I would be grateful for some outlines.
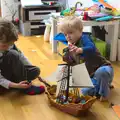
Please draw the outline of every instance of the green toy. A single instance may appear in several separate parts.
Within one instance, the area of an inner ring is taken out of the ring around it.
[[[64,9],[66,10],[61,11],[61,14],[59,15],[65,16],[69,16],[74,15],[75,12],[77,8],[77,7],[79,3],[81,7],[82,5],[82,3],[81,2],[77,2],[75,5],[75,7]]]

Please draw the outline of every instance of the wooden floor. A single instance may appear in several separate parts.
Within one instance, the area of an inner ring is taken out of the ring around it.
[[[113,63],[113,65],[115,69],[115,75],[113,85],[114,83],[115,88],[111,92],[111,97],[109,101],[110,102],[103,103],[96,101],[95,103],[90,110],[90,111],[87,116],[77,118],[70,115],[64,113],[49,105],[47,98],[45,94],[34,96],[32,96],[24,95],[14,91],[8,93],[0,96],[0,120],[63,120],[61,119],[70,120],[119,120],[114,112],[110,106],[109,108],[109,105],[112,101],[115,105],[120,103],[120,63]],[[51,49],[51,47],[49,43],[44,43],[43,38],[38,36],[36,38],[35,36],[31,37],[25,37],[19,36],[20,40],[16,43],[17,45],[24,53],[33,64],[39,66],[41,69],[41,77],[45,77],[49,75],[55,70],[58,63],[61,63],[61,58],[56,54],[52,54]],[[37,80],[36,79],[33,83],[38,85],[41,83]],[[61,48],[64,46],[60,46]]]

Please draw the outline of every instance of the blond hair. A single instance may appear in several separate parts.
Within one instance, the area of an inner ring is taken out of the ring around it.
[[[3,43],[9,43],[15,41],[17,41],[18,37],[18,35],[15,27],[13,23],[8,20],[2,19],[0,19],[0,42]]]
[[[59,31],[65,33],[63,32],[68,32],[74,29],[77,30],[79,30],[81,33],[83,29],[83,25],[81,20],[79,20],[81,19],[75,16],[68,16],[66,17],[65,17],[61,20],[59,25],[58,26]]]

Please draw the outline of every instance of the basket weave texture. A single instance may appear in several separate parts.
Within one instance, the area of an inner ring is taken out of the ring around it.
[[[70,114],[74,116],[79,116],[85,113],[89,110],[90,107],[91,109],[92,104],[96,101],[96,97],[86,96],[84,96],[84,98],[86,101],[86,103],[84,104],[80,103],[76,104],[75,103],[63,104],[57,103],[55,99],[55,96],[50,94],[49,91],[49,89],[47,89],[46,93],[49,101],[51,105],[52,105],[62,111]]]

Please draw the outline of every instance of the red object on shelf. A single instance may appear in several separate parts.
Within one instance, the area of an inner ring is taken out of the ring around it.
[[[17,17],[15,20],[18,24],[19,20]]]
[[[84,15],[83,20],[88,20],[88,12],[84,12]]]
[[[49,2],[49,5],[53,5],[55,3],[53,2]]]

